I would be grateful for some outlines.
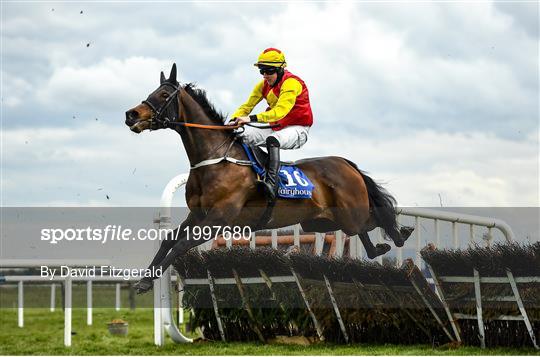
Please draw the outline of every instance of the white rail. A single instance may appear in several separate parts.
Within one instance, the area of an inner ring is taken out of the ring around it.
[[[193,341],[181,333],[174,321],[170,294],[171,276],[171,268],[169,267],[163,274],[161,278],[154,280],[154,343],[159,346],[165,345],[165,336],[164,331],[166,331],[173,341],[177,343],[189,343]],[[173,178],[166,186],[162,194],[161,198],[159,220],[159,229],[171,229],[171,208],[174,195],[178,189],[186,183],[189,175],[187,174],[180,174]],[[183,309],[179,305],[179,314],[183,315]],[[159,250],[159,242],[156,240],[156,246]]]
[[[49,278],[38,276],[2,276],[2,280],[6,282],[12,282],[17,283],[18,293],[18,327],[24,328],[24,282],[52,282],[51,286],[50,301],[50,311],[54,313],[56,305],[56,284],[53,282],[61,281],[65,281],[66,286],[65,307],[64,311],[66,320],[65,324],[67,328],[71,329],[71,321],[66,321],[71,319],[71,281],[86,281],[90,284],[89,278],[72,278],[68,279],[60,277]],[[103,265],[110,265],[110,260],[94,260],[54,259],[39,260],[33,259],[2,259],[0,262],[0,268],[24,268],[46,266],[52,266],[56,267],[63,266],[69,266],[74,267],[90,265],[102,266]],[[90,292],[87,292],[88,308],[88,314],[87,321],[88,325],[92,325],[91,289],[91,285],[89,285]],[[68,336],[65,332],[65,346],[71,346],[71,330]],[[110,281],[111,279],[104,279],[96,278],[92,280],[103,280]]]
[[[402,215],[414,218],[414,231],[412,236],[406,245],[414,244],[415,256],[415,262],[417,266],[422,267],[423,263],[421,259],[420,252],[422,248],[425,244],[422,237],[423,221],[427,219],[433,221],[434,227],[434,240],[432,241],[437,247],[441,247],[441,230],[440,223],[443,222],[451,223],[452,244],[455,249],[459,248],[463,238],[458,233],[458,225],[469,225],[469,243],[474,243],[474,227],[482,227],[487,229],[486,239],[486,243],[489,247],[493,238],[492,229],[499,229],[507,242],[511,242],[515,240],[515,236],[509,225],[505,222],[499,219],[452,212],[443,211],[432,209],[410,208],[397,208],[398,221]],[[358,236],[351,236],[349,239],[349,253],[351,258],[361,258],[365,256],[363,246]],[[339,231],[334,232],[336,239],[336,246],[335,255],[341,257],[344,252],[344,244],[343,233]],[[315,254],[319,255],[322,253],[324,238],[324,234],[315,233]],[[300,225],[296,224],[293,228],[294,246],[300,246]],[[371,238],[377,243],[384,243],[383,236],[381,229],[377,227],[374,231]],[[396,264],[401,267],[403,260],[403,248],[396,248]],[[277,229],[272,231],[272,247],[277,248]],[[256,246],[255,239],[255,233],[250,239],[250,247],[254,248]],[[228,240],[225,246],[232,247],[232,240]],[[382,264],[382,255],[376,258],[379,263]],[[204,245],[209,248],[207,244]]]
[[[86,260],[67,259],[42,259],[38,260],[34,259],[0,259],[0,268],[25,268],[45,266],[55,267],[66,266],[73,267],[96,266],[100,266],[104,265],[106,266],[111,264],[111,260],[96,259],[92,260],[84,259]]]
[[[72,306],[72,286],[73,282],[86,282],[87,292],[87,325],[92,325],[93,321],[92,316],[93,309],[92,304],[92,290],[93,282],[115,282],[115,292],[116,310],[120,310],[120,282],[135,281],[139,278],[134,278],[127,280],[120,277],[69,277],[71,276],[62,277],[56,276],[52,278],[33,275],[23,275],[19,276],[5,276],[1,278],[7,283],[16,283],[18,292],[17,300],[18,302],[18,327],[24,328],[24,284],[32,282],[51,283],[51,300],[50,311],[54,313],[55,307],[55,290],[56,286],[55,282],[63,281],[65,289],[64,306],[64,345],[68,347],[71,346]],[[172,281],[176,280],[175,276]]]
[[[458,234],[458,224],[462,224],[469,225],[469,241],[471,244],[474,240],[474,227],[477,226],[487,228],[487,235],[488,239],[486,243],[489,247],[492,237],[492,229],[495,228],[501,231],[507,242],[511,242],[515,240],[515,236],[510,226],[505,222],[496,218],[478,216],[444,211],[431,209],[413,208],[397,208],[398,215],[405,216],[414,217],[415,221],[415,229],[413,233],[415,237],[416,249],[415,264],[421,268],[422,264],[420,253],[422,246],[420,218],[433,220],[435,235],[435,243],[438,248],[441,244],[440,237],[440,221],[452,223],[452,234],[453,248],[458,249],[460,246],[460,240]],[[398,267],[402,262],[402,248],[397,248],[397,259]]]

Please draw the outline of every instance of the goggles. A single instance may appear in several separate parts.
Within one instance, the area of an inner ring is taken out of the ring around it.
[[[261,75],[268,74],[266,75],[271,75],[277,72],[279,68],[275,67],[259,67],[259,71]]]

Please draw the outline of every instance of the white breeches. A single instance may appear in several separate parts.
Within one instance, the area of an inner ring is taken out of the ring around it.
[[[281,149],[298,149],[306,143],[308,138],[309,128],[308,126],[299,126],[295,125],[286,127],[280,130],[275,131],[270,128],[264,128],[262,129],[246,125],[243,127],[245,131],[237,135],[242,138],[244,143],[255,146],[266,146],[266,140],[269,136],[273,136],[279,141]],[[260,125],[268,125],[264,123],[260,123]]]

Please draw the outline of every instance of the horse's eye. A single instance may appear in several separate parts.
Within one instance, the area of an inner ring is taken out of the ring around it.
[[[163,99],[164,98],[168,98],[169,97],[169,93],[165,92],[162,94]]]

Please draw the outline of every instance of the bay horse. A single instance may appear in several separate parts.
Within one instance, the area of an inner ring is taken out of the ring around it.
[[[359,235],[368,257],[372,259],[389,251],[391,246],[384,243],[373,246],[367,233],[379,226],[397,247],[401,247],[413,230],[409,227],[398,228],[395,207],[396,201],[390,194],[349,160],[335,156],[311,158],[298,161],[294,164],[305,173],[315,186],[310,199],[277,199],[269,218],[261,228],[257,225],[268,206],[265,195],[256,188],[257,177],[249,163],[246,152],[238,141],[231,127],[223,124],[224,118],[207,99],[205,92],[191,84],[179,85],[175,63],[167,79],[161,71],[160,86],[147,97],[142,103],[127,111],[125,123],[134,132],[170,128],[180,135],[191,166],[189,177],[186,186],[186,200],[190,213],[183,223],[164,241],[150,264],[149,269],[160,268],[164,271],[173,261],[204,241],[189,239],[194,228],[210,227],[214,233],[215,227],[236,226],[263,229],[271,229],[289,226],[299,223],[304,231],[324,233],[339,230],[350,236]],[[154,277],[141,279],[136,286],[138,294],[151,289]]]

